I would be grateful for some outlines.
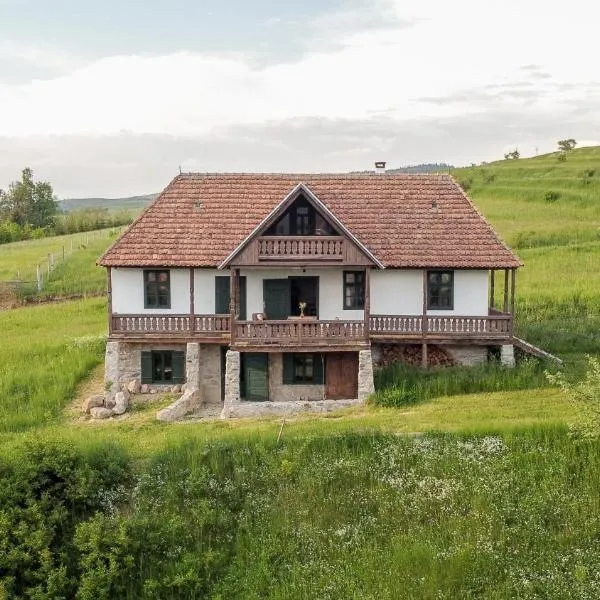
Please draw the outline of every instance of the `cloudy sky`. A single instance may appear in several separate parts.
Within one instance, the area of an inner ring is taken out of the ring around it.
[[[500,158],[504,152],[517,146],[523,155],[552,151],[558,139],[570,136],[588,144],[600,141],[600,68],[597,62],[600,9],[594,0],[507,0],[491,2],[473,0],[197,0],[0,0],[0,189],[18,177],[23,166],[33,167],[36,176],[51,181],[59,197],[132,195],[159,191],[179,171],[342,171],[370,168],[374,160],[387,160],[390,166],[443,161],[459,165]]]

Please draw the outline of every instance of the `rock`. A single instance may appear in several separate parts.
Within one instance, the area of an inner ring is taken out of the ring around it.
[[[104,407],[95,407],[90,409],[91,418],[98,419],[105,419],[110,417],[113,415],[113,411],[111,409]]]
[[[181,385],[181,392],[184,393],[187,391],[188,387],[187,383],[183,383],[185,384]]]
[[[148,394],[149,392],[149,388],[148,384],[142,384],[140,388],[140,393],[143,394]]]
[[[127,391],[131,394],[138,394],[140,393],[141,385],[139,381],[137,380],[131,380],[127,386]]]
[[[182,389],[181,390],[181,385],[174,385],[170,388],[170,392],[173,393],[181,393]]]
[[[123,393],[127,402],[129,402],[130,396],[130,394],[127,388],[127,385],[123,385],[122,388],[121,393]]]
[[[154,388],[153,388],[151,389],[150,390],[150,394],[156,394],[157,392],[158,391]]]
[[[112,411],[115,415],[120,415],[125,413],[127,409],[129,402],[129,395],[124,392],[118,392],[115,396],[115,405]]]
[[[92,408],[100,407],[104,407],[104,396],[101,394],[97,394],[91,396],[84,400],[81,407],[81,412],[88,414]]]

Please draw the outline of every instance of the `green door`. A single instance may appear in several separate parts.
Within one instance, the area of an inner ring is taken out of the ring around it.
[[[264,401],[268,400],[268,354],[264,353],[242,353],[244,376],[244,386],[243,395],[246,400],[257,401]]]
[[[285,320],[290,314],[290,284],[288,279],[271,279],[263,281],[264,311],[268,320]]]
[[[217,276],[215,279],[215,314],[229,314],[230,310],[229,306],[230,298],[230,276]],[[239,280],[240,290],[240,320],[246,320],[246,306],[247,302],[246,281],[246,277],[242,276]]]

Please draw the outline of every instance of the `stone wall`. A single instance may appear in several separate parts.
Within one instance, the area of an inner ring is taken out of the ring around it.
[[[488,350],[487,346],[479,345],[464,346],[456,345],[449,345],[445,347],[452,356],[456,363],[466,366],[473,366],[483,364],[488,361]]]
[[[203,403],[212,404],[221,404],[222,400],[221,385],[221,346],[214,344],[201,344],[199,355],[199,384],[200,396]]]
[[[311,384],[283,384],[283,355],[278,353],[270,353],[268,374],[269,382],[269,400],[276,402],[294,401],[323,400],[325,392],[325,386],[321,384],[317,385]]]

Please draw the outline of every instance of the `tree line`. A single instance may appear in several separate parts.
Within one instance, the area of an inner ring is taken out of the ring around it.
[[[126,211],[110,213],[108,209],[85,209],[63,213],[60,208],[51,184],[45,181],[35,181],[32,169],[27,167],[23,169],[20,180],[12,182],[7,191],[0,189],[0,244],[29,239],[35,239],[48,236],[66,234],[124,225],[130,223],[132,219],[131,215]]]

